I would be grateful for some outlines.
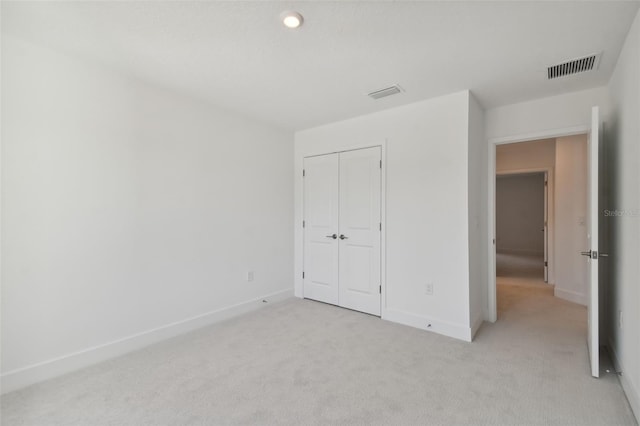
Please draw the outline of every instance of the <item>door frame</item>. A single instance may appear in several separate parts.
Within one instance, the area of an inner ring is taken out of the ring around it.
[[[526,142],[538,140],[570,136],[581,134],[589,134],[592,127],[585,125],[577,126],[548,130],[536,132],[489,139],[488,160],[487,192],[488,196],[488,232],[487,236],[488,252],[487,303],[487,313],[484,318],[488,321],[493,322],[497,321],[497,301],[496,278],[495,272],[496,264],[496,247],[495,242],[496,234],[495,187],[496,165],[496,149],[498,145]]]
[[[555,226],[554,211],[555,207],[554,200],[554,169],[546,167],[539,168],[511,169],[510,170],[496,171],[496,176],[514,176],[526,174],[543,174],[547,184],[545,199],[545,215],[547,219],[546,232],[545,239],[544,256],[547,262],[547,276],[545,282],[551,285],[555,280],[555,263],[554,259],[555,249]]]
[[[381,319],[387,319],[386,286],[386,181],[387,159],[386,153],[387,143],[387,138],[359,138],[351,139],[325,141],[317,146],[311,146],[297,147],[294,160],[294,266],[294,297],[303,298],[303,281],[302,276],[304,261],[304,230],[302,225],[304,210],[304,189],[303,174],[304,158],[309,157],[376,147],[380,147],[382,164],[381,173],[381,203],[380,220],[382,224],[380,247],[380,267],[381,303]]]

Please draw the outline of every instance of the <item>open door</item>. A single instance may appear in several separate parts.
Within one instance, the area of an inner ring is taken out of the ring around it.
[[[549,206],[548,200],[549,196],[548,189],[548,172],[544,172],[544,217],[543,228],[542,230],[544,234],[544,282],[548,283],[549,279],[548,266],[548,239],[548,212]]]
[[[588,346],[592,377],[599,377],[599,292],[598,269],[599,250],[598,243],[599,229],[598,225],[599,219],[599,158],[600,128],[599,107],[593,107],[592,114],[591,131],[588,138],[588,204],[587,208],[588,218],[588,251],[582,252],[582,255],[587,256],[589,265],[588,277],[589,281],[588,310]]]

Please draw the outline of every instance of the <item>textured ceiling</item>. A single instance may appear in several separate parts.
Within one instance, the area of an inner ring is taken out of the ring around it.
[[[461,90],[472,89],[485,108],[603,85],[608,81],[629,28],[640,3],[636,1],[576,2],[544,1],[472,2],[274,2],[216,2],[188,1],[166,2],[2,2],[2,32],[100,63],[156,84],[194,96],[226,109],[288,129],[302,129]],[[603,53],[599,70],[547,82],[546,66],[599,51]],[[278,19],[282,11],[292,9],[302,13],[306,21],[299,30],[286,30]],[[407,92],[374,102],[365,93],[397,83]]]

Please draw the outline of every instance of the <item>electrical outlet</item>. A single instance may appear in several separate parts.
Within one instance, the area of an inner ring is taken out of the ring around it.
[[[433,291],[434,291],[433,287],[433,283],[427,283],[425,287],[425,294],[428,295],[433,295]]]
[[[254,271],[248,271],[247,274],[246,278],[247,282],[252,282],[254,279]]]

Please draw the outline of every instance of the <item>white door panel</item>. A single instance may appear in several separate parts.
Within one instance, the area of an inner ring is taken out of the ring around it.
[[[380,166],[381,152],[378,147],[340,153],[340,189],[339,193],[340,205],[339,221],[340,229],[340,249],[339,272],[340,306],[380,316],[380,284],[381,234],[380,229],[381,207],[381,170]]]
[[[338,213],[339,209],[338,188],[338,154],[333,154],[304,158],[304,255],[304,266],[303,293],[304,297],[328,303],[339,304],[338,277],[339,245],[333,234],[338,234]]]
[[[598,239],[599,231],[599,164],[600,122],[598,106],[592,108],[592,117],[591,130],[588,141],[588,246],[587,251],[582,254],[588,255],[589,269],[588,331],[588,348],[590,357],[591,373],[593,377],[599,377],[599,293],[598,270],[599,248]]]
[[[548,252],[548,245],[549,238],[548,234],[549,230],[548,225],[549,194],[548,187],[548,174],[549,173],[545,172],[544,177],[544,220],[543,224],[544,246],[544,282],[548,283],[549,279],[548,264],[549,259]]]

